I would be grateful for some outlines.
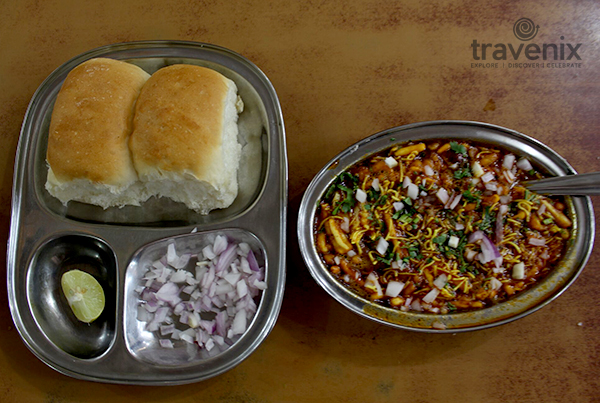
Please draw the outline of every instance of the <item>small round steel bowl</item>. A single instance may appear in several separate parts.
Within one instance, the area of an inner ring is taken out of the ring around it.
[[[450,138],[471,140],[507,149],[519,156],[527,157],[537,169],[551,176],[559,176],[577,173],[564,158],[537,140],[510,129],[484,123],[464,121],[433,121],[393,128],[373,135],[349,147],[334,158],[317,174],[308,187],[301,203],[298,219],[298,235],[301,252],[313,278],[337,301],[355,313],[380,323],[403,329],[423,332],[450,333],[483,329],[507,323],[525,316],[541,308],[556,298],[571,285],[583,269],[592,251],[595,229],[593,207],[589,197],[566,197],[566,203],[573,220],[572,234],[563,257],[555,269],[536,285],[508,300],[490,307],[474,311],[445,314],[406,312],[382,306],[359,296],[340,283],[329,271],[319,257],[315,244],[315,217],[319,201],[332,182],[340,173],[369,156],[397,144],[413,141],[441,138]]]

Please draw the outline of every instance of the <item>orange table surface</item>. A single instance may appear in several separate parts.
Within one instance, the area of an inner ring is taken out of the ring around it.
[[[6,245],[9,231],[13,166],[21,122],[34,91],[55,68],[74,56],[98,46],[135,40],[174,39],[213,43],[243,54],[266,73],[279,95],[285,122],[289,163],[288,265],[285,298],[276,326],[259,348],[238,366],[215,378],[185,386],[151,387],[105,384],[78,380],[59,374],[37,359],[23,343],[11,320],[5,286],[0,291],[0,402],[384,402],[388,401],[431,402],[600,402],[600,320],[597,290],[600,285],[600,252],[594,251],[583,273],[567,291],[548,306],[516,322],[477,332],[437,335],[404,331],[381,325],[355,315],[330,298],[312,279],[299,254],[295,232],[298,204],[307,184],[323,165],[344,148],[369,135],[394,126],[423,121],[450,119],[481,121],[512,128],[540,140],[564,156],[580,172],[600,171],[600,147],[597,142],[600,123],[600,7],[592,1],[355,1],[113,1],[96,2],[23,0],[2,2],[0,23],[0,245]],[[493,54],[497,44],[526,45],[563,44],[562,61],[541,53]],[[512,31],[516,20],[529,17],[539,28],[534,39],[522,42]],[[472,48],[472,43],[487,44],[485,60],[482,47]]]

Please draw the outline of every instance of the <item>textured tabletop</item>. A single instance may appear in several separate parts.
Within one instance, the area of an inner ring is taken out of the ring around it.
[[[271,334],[251,356],[230,371],[203,382],[177,387],[140,387],[83,382],[60,374],[39,361],[22,342],[10,316],[5,286],[0,289],[0,402],[387,402],[540,402],[590,402],[600,400],[600,319],[597,292],[600,282],[600,252],[595,250],[581,276],[562,296],[537,312],[509,324],[477,332],[438,335],[414,333],[381,325],[355,315],[333,300],[312,279],[299,254],[295,232],[298,204],[305,188],[320,168],[341,150],[367,136],[395,126],[424,121],[448,119],[480,121],[508,127],[538,139],[565,157],[578,172],[600,171],[600,7],[592,1],[444,1],[164,1],[111,0],[99,2],[19,0],[3,2],[0,29],[0,245],[6,245],[9,230],[13,163],[23,116],[34,91],[53,70],[72,57],[101,45],[137,40],[174,39],[212,43],[238,52],[256,64],[270,79],[277,92],[284,115],[289,163],[288,260],[286,290],[281,313]],[[516,29],[515,23],[526,17],[534,23],[533,39]],[[596,215],[600,209],[599,199],[593,199]]]

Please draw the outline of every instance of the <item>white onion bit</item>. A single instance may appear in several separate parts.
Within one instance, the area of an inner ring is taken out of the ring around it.
[[[523,158],[517,162],[517,167],[521,169],[521,170],[528,171],[532,170],[533,168],[530,162],[525,158]]]
[[[379,191],[380,189],[379,183],[379,179],[377,178],[375,178],[372,182],[372,187],[375,191]]]
[[[367,194],[361,189],[357,189],[355,194],[356,200],[362,203],[366,202],[367,198]]]
[[[387,157],[384,161],[388,167],[393,168],[397,166],[398,166],[398,164],[397,160],[392,157]]]

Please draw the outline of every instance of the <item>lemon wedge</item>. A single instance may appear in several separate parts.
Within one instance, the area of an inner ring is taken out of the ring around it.
[[[63,274],[61,280],[61,284],[63,292],[74,314],[78,320],[87,323],[91,323],[99,317],[104,309],[105,305],[105,296],[102,287],[94,277],[87,273],[79,270],[71,270]]]

